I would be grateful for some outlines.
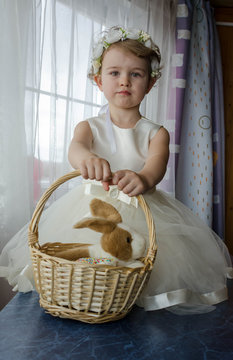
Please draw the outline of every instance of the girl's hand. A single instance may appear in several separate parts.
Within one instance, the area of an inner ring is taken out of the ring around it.
[[[112,177],[110,166],[107,160],[98,157],[93,155],[81,161],[79,167],[81,174],[84,179],[89,179],[93,180],[94,179],[100,181],[109,181]]]
[[[81,174],[84,179],[94,179],[100,181],[109,181],[112,177],[111,169],[108,161],[104,159],[99,157],[95,154],[91,152],[93,137],[91,129],[89,123],[86,121],[81,121],[76,127],[74,131],[74,135],[69,148],[69,152],[68,157],[71,164],[73,168],[80,170]]]
[[[136,196],[145,192],[149,188],[144,178],[140,175],[130,170],[121,170],[114,173],[112,180],[112,184],[118,186],[118,189],[122,191],[129,196]]]

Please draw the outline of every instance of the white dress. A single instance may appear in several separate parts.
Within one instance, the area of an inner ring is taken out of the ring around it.
[[[179,314],[208,312],[214,309],[213,305],[227,299],[227,277],[232,278],[233,273],[230,255],[223,241],[206,225],[184,205],[164,192],[155,189],[145,194],[144,197],[152,212],[155,225],[158,248],[155,264],[148,284],[136,303],[146,310],[156,310],[164,308]],[[107,192],[103,190],[101,186],[93,185],[94,190],[90,193],[86,193],[87,186],[85,181],[82,185],[78,185],[44,211],[39,224],[39,240],[40,244],[47,242],[81,242],[94,243],[98,242],[101,235],[89,229],[74,229],[73,225],[84,217],[90,214],[89,209],[89,203],[92,198],[99,197],[115,206],[122,215],[123,221],[140,233],[148,239],[148,231],[144,214],[142,210],[119,200],[111,198]],[[104,114],[87,120],[91,128],[94,138],[92,151],[109,161],[113,172],[120,169],[129,169],[137,172],[143,167],[147,154],[150,139],[155,136],[160,127],[144,118],[140,119],[134,128],[128,129],[122,129],[111,123],[110,131]],[[0,276],[6,277],[11,285],[17,290],[25,292],[33,290],[34,286],[32,271],[30,266],[30,257],[27,242],[27,232],[28,224],[12,238],[5,247],[0,257]],[[117,152],[111,151],[113,141]]]

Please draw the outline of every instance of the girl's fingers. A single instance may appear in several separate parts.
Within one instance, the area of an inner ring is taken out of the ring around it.
[[[129,196],[135,196],[139,195],[143,193],[143,186],[140,184],[138,184],[133,190],[126,194]]]
[[[125,191],[125,187],[131,184],[131,185],[130,190],[131,188],[131,187],[135,187],[137,183],[138,179],[135,173],[126,171],[122,171],[119,175],[119,179],[117,184],[119,189],[122,190],[124,189]]]
[[[136,186],[134,183],[131,182],[127,184],[127,185],[122,188],[122,190],[125,194],[129,195],[131,193],[135,190]]]
[[[135,173],[131,171],[127,170],[120,170],[114,173],[112,179],[111,178],[111,174],[112,176],[108,162],[104,162],[106,163],[103,163],[103,175],[102,179],[103,188],[107,191],[109,190],[109,186],[112,185],[117,185],[118,189],[122,191],[126,194],[130,196],[136,196],[143,193],[144,189],[144,186],[142,181],[140,177]]]
[[[102,162],[104,163],[98,164],[95,168],[95,179],[99,181],[103,181],[106,182],[110,180],[112,176],[109,164],[106,162]]]
[[[114,185],[118,185],[119,181],[125,176],[125,171],[121,170],[119,171],[117,171],[114,175],[112,181]]]
[[[93,158],[86,161],[81,167],[80,165],[80,169],[82,176],[86,179],[94,179],[99,181],[103,180],[104,181],[108,181],[112,176],[110,166],[108,162],[106,160],[98,158]]]
[[[137,190],[136,187],[134,190],[126,194],[130,197],[136,196],[140,194]]]
[[[104,181],[108,181],[112,179],[112,175],[109,163],[106,160],[103,164],[103,166],[102,170],[103,170],[102,176],[102,180]]]
[[[96,178],[96,173],[95,168],[92,164],[87,167],[88,171],[88,178],[92,180]]]
[[[122,192],[124,188],[125,189],[128,185],[129,187],[130,181],[131,180],[125,177],[124,177],[120,180],[119,180],[117,185],[119,190],[122,190]]]
[[[80,168],[81,175],[84,179],[88,179],[88,171],[86,166],[81,165]]]
[[[105,191],[109,191],[109,187],[110,183],[106,181],[102,181],[102,184]]]
[[[95,169],[95,179],[98,181],[103,179],[103,171],[102,166],[96,166]]]
[[[125,193],[130,196],[136,196],[143,193],[144,191],[144,185],[140,177],[136,173],[128,171],[122,171],[117,174],[119,179],[120,179],[117,184],[119,190],[123,191]]]

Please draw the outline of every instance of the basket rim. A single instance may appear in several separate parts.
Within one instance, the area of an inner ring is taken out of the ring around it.
[[[52,262],[57,264],[58,265],[74,265],[79,268],[90,268],[94,270],[101,270],[116,271],[120,270],[126,273],[140,272],[144,267],[143,265],[138,267],[132,268],[128,266],[118,265],[98,264],[93,264],[77,262],[76,260],[69,260],[64,258],[58,257],[54,255],[50,255],[43,251],[41,251],[41,248],[33,247],[34,255],[43,257],[43,260],[48,260],[48,262]],[[62,243],[57,243],[60,244],[64,244]],[[140,261],[143,261],[143,257],[142,260]],[[76,243],[71,243],[74,244]]]
[[[80,176],[81,174],[80,170],[75,170],[68,173],[59,178],[53,183],[50,186],[44,193],[38,202],[35,209],[30,222],[28,230],[28,240],[29,248],[33,249],[40,250],[38,227],[40,219],[47,201],[54,191],[61,185],[67,181],[73,178]],[[146,220],[149,233],[149,244],[146,255],[143,261],[145,266],[148,270],[152,269],[155,259],[157,251],[157,247],[155,227],[154,221],[149,207],[144,198],[142,194],[137,196],[138,202],[144,213]],[[54,258],[59,259],[58,257],[46,254],[42,252],[43,256],[46,255],[50,258]],[[65,260],[66,263],[74,263],[74,261],[66,260],[61,258],[60,260]],[[118,268],[123,268],[122,266]]]

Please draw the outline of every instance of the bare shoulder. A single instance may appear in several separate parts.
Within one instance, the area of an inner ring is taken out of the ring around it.
[[[90,130],[91,132],[91,129],[88,121],[86,120],[84,120],[80,122],[76,125],[75,130],[76,131],[88,130],[86,131]]]
[[[92,132],[89,124],[88,121],[84,120],[84,121],[79,122],[76,126],[74,130],[74,138],[78,139],[89,136],[90,137],[92,138]]]
[[[167,130],[167,129],[162,126],[161,126],[157,133],[152,137],[154,138],[152,138],[150,143],[158,143],[156,142],[160,143],[169,144],[170,140],[170,136],[168,131]]]

